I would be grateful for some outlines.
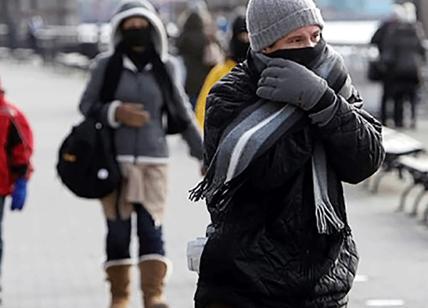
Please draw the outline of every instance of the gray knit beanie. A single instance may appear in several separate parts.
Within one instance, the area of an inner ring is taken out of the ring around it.
[[[324,22],[320,11],[312,0],[250,0],[247,7],[246,18],[251,48],[255,51],[259,51],[271,45],[279,39],[285,36],[296,29],[306,26],[313,25],[317,25],[323,28]]]

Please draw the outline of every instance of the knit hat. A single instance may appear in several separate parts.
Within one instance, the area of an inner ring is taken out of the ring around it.
[[[324,22],[320,11],[312,0],[250,0],[248,4],[246,13],[247,19],[247,27],[249,32],[249,36],[251,48],[255,51],[259,51],[271,45],[281,38],[293,31],[304,26],[317,25],[323,28]]]

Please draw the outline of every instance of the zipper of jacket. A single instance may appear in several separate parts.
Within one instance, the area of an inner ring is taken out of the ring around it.
[[[141,127],[136,127],[135,130],[134,150],[134,160],[133,164],[136,165],[137,165],[138,161],[138,144],[140,131]],[[140,92],[142,92],[141,79],[141,72],[135,72],[136,75],[138,87],[138,93],[141,94]]]

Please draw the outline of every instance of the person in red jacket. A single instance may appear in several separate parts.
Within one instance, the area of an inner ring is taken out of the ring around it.
[[[25,116],[17,107],[10,103],[5,98],[5,92],[0,82],[0,278],[1,276],[1,269],[3,249],[2,230],[2,222],[6,196],[11,196],[11,210],[16,211],[22,210],[24,206],[27,194],[27,183],[32,171],[30,160],[33,150],[33,137],[31,128]]]

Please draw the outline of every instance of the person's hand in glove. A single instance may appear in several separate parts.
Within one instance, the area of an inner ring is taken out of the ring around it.
[[[266,100],[288,103],[296,106],[306,111],[313,109],[327,92],[333,92],[329,87],[326,81],[307,68],[293,61],[276,58],[270,61],[262,73],[258,84],[257,95]]]
[[[23,178],[20,178],[15,182],[14,189],[11,196],[12,198],[11,209],[12,211],[19,210],[19,211],[23,209],[25,202],[27,194],[27,179]]]
[[[122,103],[117,107],[115,117],[117,121],[127,126],[132,127],[143,127],[146,123],[150,121],[150,114],[144,110],[144,106],[142,104],[130,103]]]

